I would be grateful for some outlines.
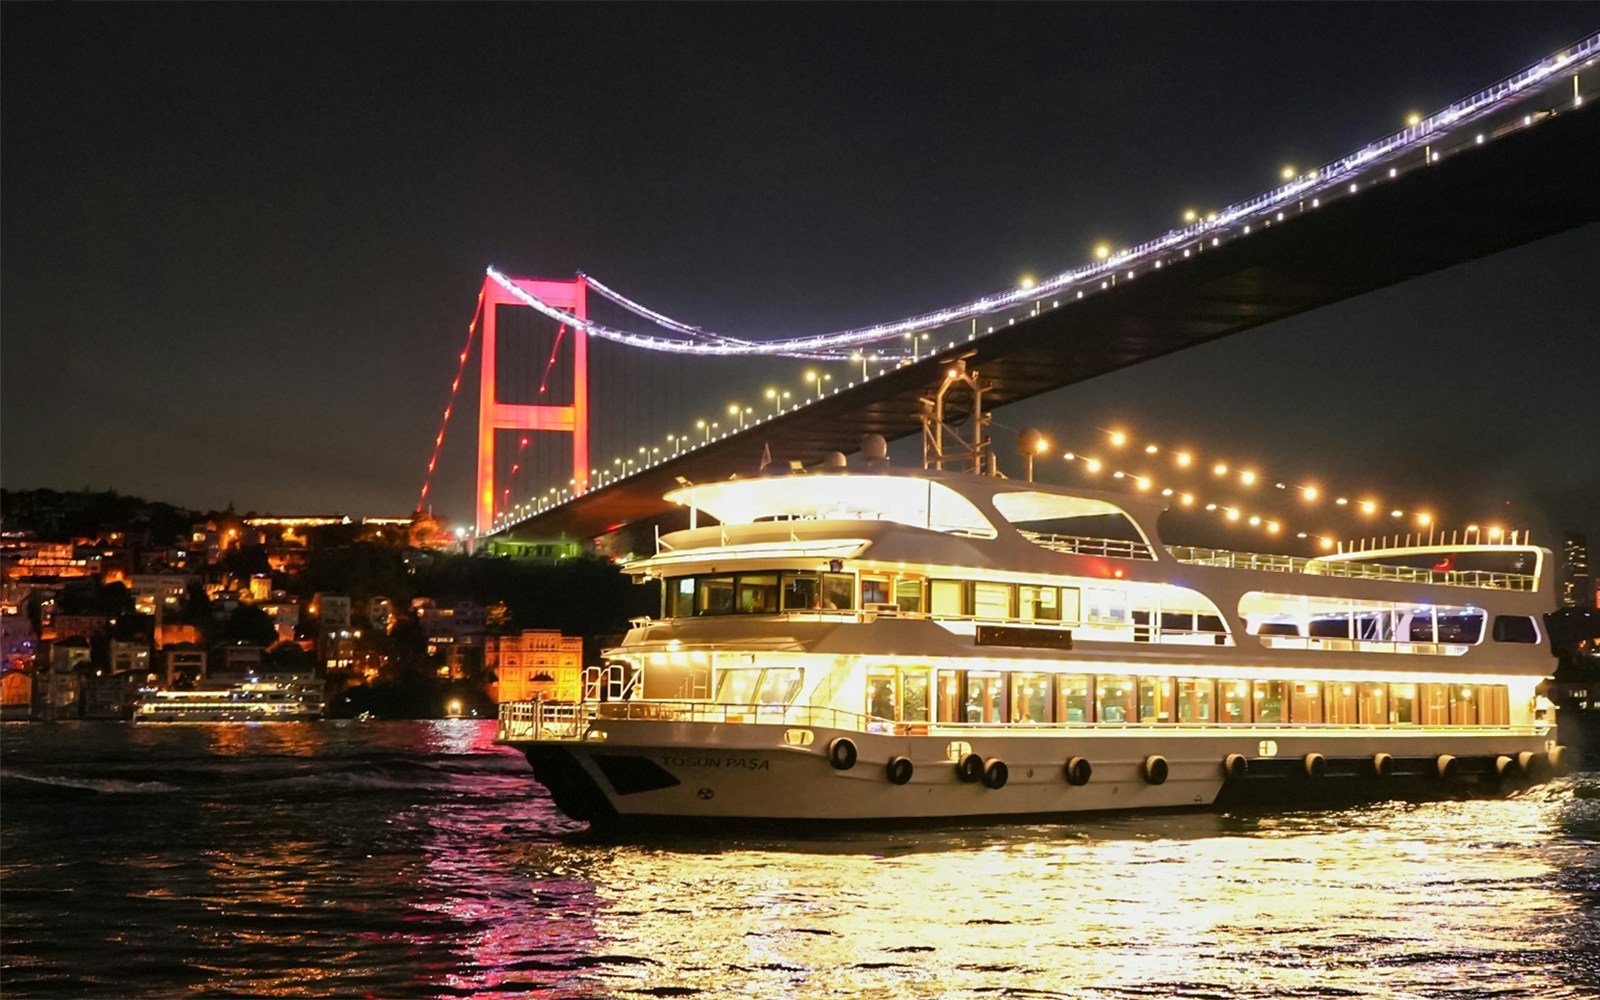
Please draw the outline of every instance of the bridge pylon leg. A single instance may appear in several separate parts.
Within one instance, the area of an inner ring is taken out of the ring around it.
[[[500,430],[552,431],[571,434],[572,463],[575,494],[587,490],[589,471],[589,409],[587,371],[587,334],[577,327],[568,329],[573,349],[573,392],[571,404],[560,405],[503,403],[496,397],[497,305],[527,306],[490,278],[485,278],[483,289],[484,305],[480,352],[480,391],[476,502],[476,529],[482,535],[495,527],[497,489],[495,455],[495,431]],[[581,320],[587,320],[587,282],[581,277],[567,281],[513,277],[512,282],[522,291]]]

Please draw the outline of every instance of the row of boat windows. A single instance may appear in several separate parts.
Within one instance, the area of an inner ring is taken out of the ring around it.
[[[876,667],[867,671],[865,714],[878,719],[907,723],[997,724],[1112,723],[1407,725],[1508,725],[1510,695],[1505,685],[1237,679],[1118,675],[1059,674],[1029,671],[941,670],[919,667]],[[722,671],[715,700],[728,704],[790,704],[800,691],[801,671],[790,668],[738,668]]]
[[[670,578],[663,587],[663,616],[668,618],[738,614],[758,614],[817,609],[891,608],[904,613],[1072,624],[1151,625],[1151,612],[1129,609],[1125,593],[1116,589],[1023,585],[982,581],[928,579],[920,576],[862,574],[859,579],[848,573],[771,572]],[[1187,611],[1163,611],[1157,619],[1162,630],[1226,633],[1220,615]]]
[[[1189,633],[1215,636],[1218,643],[1230,642],[1226,625],[1214,609],[1139,608],[1131,606],[1125,591],[1110,588],[1050,586],[865,573],[858,578],[848,573],[768,572],[680,577],[667,580],[663,588],[663,616],[669,618],[811,610],[893,609],[903,613],[1068,625],[1132,626],[1134,640],[1148,640],[1155,634]],[[1345,639],[1364,642],[1475,645],[1483,640],[1488,619],[1484,609],[1466,606],[1415,606],[1381,602],[1318,598],[1316,611],[1296,609],[1309,600],[1303,596],[1252,592],[1241,598],[1240,609],[1248,631],[1281,646],[1284,639]],[[1541,639],[1533,618],[1501,615],[1494,618],[1493,638],[1498,642],[1536,643]]]

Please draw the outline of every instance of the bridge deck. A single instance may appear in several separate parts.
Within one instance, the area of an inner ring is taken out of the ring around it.
[[[595,537],[632,521],[659,516],[673,508],[660,498],[682,478],[696,482],[755,474],[765,445],[780,468],[793,459],[814,465],[830,452],[855,453],[864,434],[877,433],[890,441],[920,432],[921,399],[937,386],[949,361],[962,356],[995,386],[985,406],[997,407],[1600,220],[1600,115],[1589,106],[1568,111],[1529,128],[1338,200],[1101,292],[1025,319],[751,428],[661,463],[504,529],[499,538]]]

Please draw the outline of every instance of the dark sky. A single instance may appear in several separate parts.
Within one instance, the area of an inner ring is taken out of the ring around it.
[[[191,506],[384,514],[412,509],[483,267],[558,277],[583,269],[644,302],[711,328],[764,337],[856,325],[956,302],[1080,262],[1096,241],[1134,242],[1169,228],[1186,205],[1221,206],[1272,186],[1282,163],[1321,164],[1600,28],[1600,5],[1496,4],[869,6],[3,5],[0,480],[7,488],[102,486]],[[1066,390],[1001,417],[1078,438],[1113,422],[1260,466],[1474,519],[1501,515],[1545,529],[1585,528],[1600,542],[1600,443],[1596,445],[1600,232],[1593,226]],[[469,517],[471,428],[454,426],[434,498],[450,519]]]

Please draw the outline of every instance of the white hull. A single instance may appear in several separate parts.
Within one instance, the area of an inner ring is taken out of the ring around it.
[[[901,736],[817,729],[810,747],[785,746],[783,726],[729,726],[632,722],[610,727],[605,740],[517,742],[565,812],[600,824],[637,819],[695,821],[917,821],[1212,807],[1228,785],[1286,802],[1317,799],[1319,792],[1373,799],[1432,794],[1442,796],[1501,785],[1496,758],[1527,761],[1535,779],[1552,769],[1544,734],[1472,733],[1274,730],[1252,727],[1227,734],[1133,729],[1102,731]],[[961,779],[947,749],[952,740],[965,741],[983,761],[1003,760],[1008,775],[1000,788]],[[837,769],[828,759],[828,746],[837,738],[850,739],[859,756],[850,769]],[[1069,784],[1065,765],[1074,757],[1090,762],[1092,773],[1084,785]],[[898,756],[912,761],[912,775],[903,785],[890,782],[886,764]],[[1247,773],[1226,780],[1223,760],[1232,753],[1248,760]],[[1372,774],[1372,759],[1381,752],[1393,758],[1393,774],[1381,779]],[[1157,784],[1146,778],[1147,762],[1154,755],[1165,763],[1166,778]],[[1306,755],[1321,754],[1324,772],[1317,778],[1306,774]],[[1448,780],[1439,775],[1439,759],[1455,757]],[[1505,780],[1523,780],[1525,768],[1513,765]]]

